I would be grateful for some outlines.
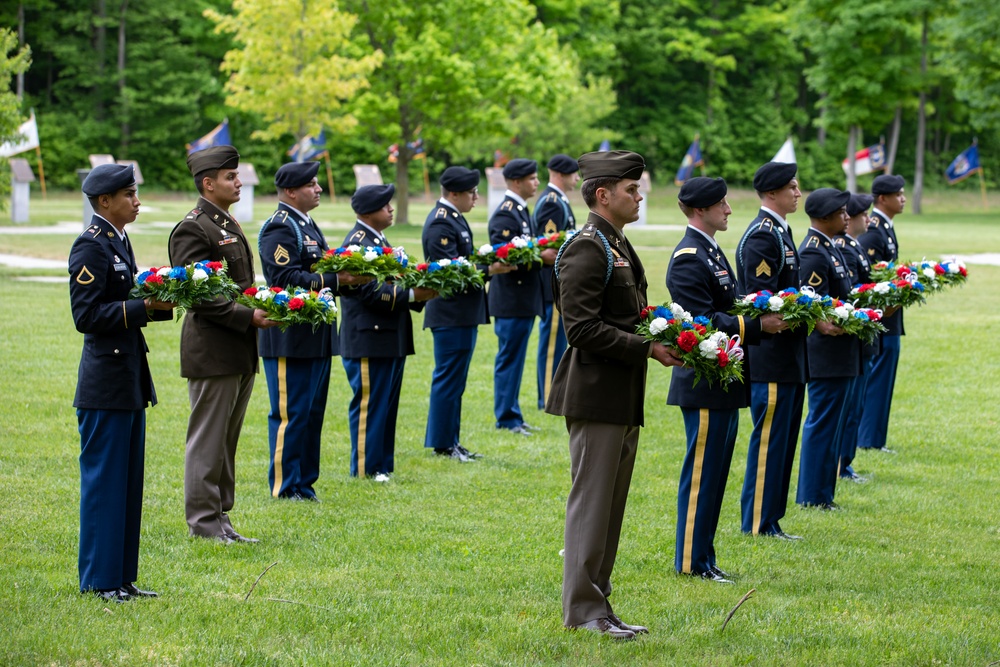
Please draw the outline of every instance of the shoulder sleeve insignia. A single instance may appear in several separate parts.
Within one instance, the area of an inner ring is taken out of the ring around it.
[[[697,254],[697,248],[689,247],[691,248],[682,248],[678,250],[674,253],[672,258],[676,258],[679,256],[689,254]]]
[[[80,272],[76,277],[76,283],[83,285],[88,285],[92,283],[95,278],[93,274],[88,270],[86,266],[83,266]]]
[[[510,235],[510,230],[508,229],[504,229],[502,232],[502,236],[505,238],[509,237]]]
[[[758,277],[762,276],[771,277],[772,275],[772,270],[766,261],[767,260],[762,260],[755,270],[755,276]]]
[[[544,232],[547,234],[553,234],[558,231],[557,226],[551,218],[544,226]]]
[[[808,240],[807,245],[807,247],[819,247],[819,238],[815,236],[813,236]]]
[[[868,255],[870,256],[874,256],[875,254],[875,248],[869,248],[868,251]]]
[[[822,278],[817,272],[813,271],[808,280],[808,284],[813,287],[816,287],[822,284],[823,280]]]
[[[445,218],[447,215],[447,210],[443,207],[439,207],[435,212],[435,218]]]
[[[286,265],[290,262],[290,257],[289,253],[283,246],[279,244],[276,248],[274,252],[274,260],[277,265],[282,266]]]
[[[446,237],[441,237],[440,242],[442,246],[447,246],[449,243],[449,239]]]
[[[507,211],[513,209],[513,202],[509,200],[503,202],[501,206],[501,210]]]

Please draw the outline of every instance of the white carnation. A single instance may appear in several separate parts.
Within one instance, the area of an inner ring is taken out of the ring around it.
[[[362,250],[361,246],[357,245],[349,245],[348,247],[347,245],[347,250],[353,253],[359,252]]]
[[[933,268],[928,267],[922,270],[923,275],[932,280],[936,277],[936,273]]]
[[[719,346],[710,338],[703,341],[699,344],[699,352],[704,358],[714,359],[718,357]]]
[[[768,300],[769,311],[776,312],[780,311],[784,304],[785,303],[783,299],[777,296],[771,296]]]
[[[847,319],[849,316],[849,311],[845,306],[841,306],[834,309],[834,315],[840,319]]]
[[[743,297],[742,302],[747,304],[752,303],[754,302],[756,298],[756,294],[754,292]]]
[[[436,262],[442,267],[450,265],[452,261],[448,259],[440,259]]]
[[[478,253],[485,255],[493,252],[493,247],[489,244],[485,244],[479,248]]]
[[[889,282],[881,282],[876,284],[874,288],[873,288],[876,293],[881,294],[886,294],[890,291],[891,287]]]
[[[666,319],[661,317],[653,319],[649,326],[649,330],[652,335],[657,335],[663,332],[668,328],[668,324]]]
[[[160,269],[155,273],[159,276],[164,277],[165,277],[169,275],[171,271],[171,267],[164,267]]]
[[[372,249],[367,249],[364,254],[364,260],[369,262],[373,261],[381,255],[381,253]]]
[[[195,268],[192,275],[192,280],[198,282],[196,281],[201,281],[205,280],[210,276],[203,269]]]
[[[688,322],[692,321],[692,316],[689,312],[684,310],[679,304],[675,303],[670,303],[670,309],[674,318],[679,320]]]
[[[523,236],[519,236],[513,238],[511,242],[516,248],[522,248],[527,246],[528,242]]]
[[[717,331],[709,336],[708,340],[712,342],[716,347],[723,347],[727,344],[729,339],[728,335],[724,332],[720,331]]]

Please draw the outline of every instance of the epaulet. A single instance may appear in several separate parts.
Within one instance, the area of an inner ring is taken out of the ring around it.
[[[819,247],[819,237],[815,236],[811,236],[808,240],[806,244],[807,247]]]
[[[880,225],[880,219],[873,216],[868,219],[868,228],[878,228]]]
[[[203,211],[199,208],[195,207],[185,217],[185,219],[191,220],[202,214]]]
[[[90,237],[95,237],[99,236],[101,229],[100,225],[91,225],[82,232],[81,235],[82,236],[90,235]]]
[[[444,207],[439,207],[435,212],[434,219],[443,218],[447,218],[447,209]]]
[[[774,221],[769,218],[765,217],[760,223],[757,228],[757,230],[772,231],[774,226]]]
[[[557,201],[558,199],[558,195],[555,191],[551,192],[546,196],[545,201]]]
[[[353,241],[357,240],[360,241],[365,238],[365,230],[359,230],[351,235],[348,240]]]
[[[693,254],[697,255],[697,248],[693,247],[685,247],[687,248],[682,248],[675,251],[672,258],[673,260],[679,256],[689,254]]]
[[[288,211],[280,209],[274,213],[271,218],[271,221],[277,223],[284,223],[288,220],[289,216]]]
[[[513,209],[513,204],[514,202],[510,200],[505,200],[501,205],[500,209],[504,211],[508,211]]]
[[[580,235],[586,237],[593,237],[597,231],[595,225],[588,223],[580,230]]]
[[[845,247],[846,243],[846,240],[842,237],[837,236],[834,240],[834,244],[838,246],[839,247]]]

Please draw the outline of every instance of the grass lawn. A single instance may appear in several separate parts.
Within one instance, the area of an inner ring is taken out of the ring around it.
[[[422,446],[432,361],[432,338],[415,319],[417,353],[408,360],[401,403],[394,481],[384,485],[349,479],[348,386],[340,361],[334,360],[318,492],[322,504],[273,501],[267,493],[267,394],[263,374],[257,380],[237,459],[237,503],[232,516],[236,529],[262,543],[227,546],[188,538],[183,513],[183,449],[188,407],[185,381],[178,376],[179,323],[153,323],[145,330],[160,404],[148,411],[144,514],[138,586],[159,591],[161,598],[111,607],[77,592],[79,441],[72,402],[82,338],[72,326],[65,271],[0,267],[3,304],[0,343],[0,523],[0,665],[496,665],[500,664],[857,665],[987,665],[1000,659],[1000,514],[995,493],[1000,488],[998,363],[992,351],[1000,314],[999,267],[970,265],[970,282],[908,312],[888,443],[898,455],[859,452],[856,467],[871,483],[838,485],[837,500],[847,511],[823,514],[790,506],[782,527],[806,538],[798,543],[744,537],[739,529],[739,499],[751,422],[744,410],[716,544],[720,566],[738,578],[731,587],[677,576],[673,569],[677,479],[685,449],[681,412],[665,403],[670,371],[651,365],[643,432],[614,580],[616,611],[627,621],[649,625],[652,634],[625,645],[562,629],[560,605],[562,529],[570,474],[563,420],[535,410],[534,354],[525,369],[520,402],[530,422],[544,429],[532,439],[498,433],[492,426],[492,367],[497,341],[490,327],[482,327],[464,403],[463,444],[487,458],[463,465],[426,454]],[[1000,251],[996,217],[982,213],[978,193],[946,194],[925,199],[925,216],[901,215],[898,232],[906,259]],[[52,195],[32,202],[34,221],[18,234],[0,234],[0,252],[64,260],[76,233],[33,233],[61,222],[79,222],[79,196]],[[670,187],[651,198],[649,227],[628,230],[646,265],[652,303],[668,300],[663,278],[671,250],[683,232]],[[166,235],[193,203],[193,197],[146,195],[141,219],[129,228],[140,266],[166,263]],[[353,220],[344,197],[315,211],[330,243],[341,242]],[[752,193],[734,192],[731,229],[720,241],[730,255],[757,206]],[[418,256],[420,227],[390,228],[388,238]],[[485,212],[479,208],[472,217],[476,240],[485,241]],[[749,589],[757,589],[721,633],[725,616]],[[274,201],[259,196],[253,233]],[[801,212],[791,218],[797,240],[803,239],[807,221]],[[430,204],[414,201],[410,219],[421,222]],[[33,275],[59,276],[59,283],[17,281]],[[256,578],[274,562],[247,599]]]

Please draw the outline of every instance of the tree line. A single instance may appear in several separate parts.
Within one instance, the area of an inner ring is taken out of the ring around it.
[[[30,4],[3,0],[0,15],[8,27],[2,75],[10,81],[0,101],[0,135],[7,139],[30,107],[36,111],[47,180],[53,187],[78,188],[76,172],[93,152],[139,161],[149,188],[189,190],[185,146],[228,117],[233,143],[267,180],[297,140],[324,130],[338,191],[353,189],[353,163],[377,163],[402,193],[422,188],[422,167],[435,174],[451,163],[488,167],[497,153],[545,160],[554,151],[578,155],[604,142],[644,154],[655,182],[670,182],[688,144],[699,133],[707,174],[725,177],[731,185],[748,185],[757,166],[771,158],[787,137],[793,137],[804,187],[846,184],[840,161],[853,151],[885,139],[891,171],[905,175],[918,208],[922,188],[943,185],[943,168],[977,137],[987,177],[994,173],[1000,111],[1000,9],[990,0],[712,0],[708,2],[623,0],[195,0],[176,4],[144,0],[36,0]],[[389,145],[398,148],[394,166],[387,163]],[[20,63],[30,49],[30,66],[19,76]]]

